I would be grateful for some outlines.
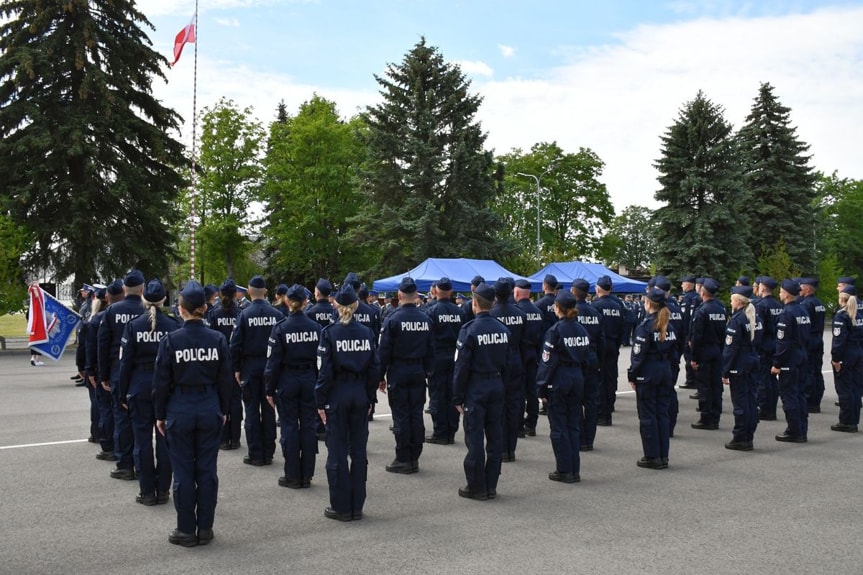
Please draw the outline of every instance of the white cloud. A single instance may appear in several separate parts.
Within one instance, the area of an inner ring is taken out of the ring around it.
[[[228,27],[239,27],[240,23],[238,19],[234,18],[215,18],[215,23],[221,26]]]
[[[482,62],[457,62],[466,73],[478,76],[471,88],[484,98],[478,116],[488,134],[487,144],[500,154],[515,146],[526,150],[539,141],[557,141],[566,151],[575,152],[581,147],[591,147],[606,163],[603,179],[618,211],[631,204],[656,206],[653,195],[658,186],[653,163],[660,155],[660,137],[675,120],[681,107],[702,89],[708,98],[725,107],[725,118],[738,129],[745,120],[761,82],[771,82],[781,103],[791,108],[791,119],[801,140],[811,145],[812,166],[827,173],[838,170],[841,177],[863,179],[863,171],[857,139],[863,128],[863,76],[859,65],[863,57],[863,8],[825,10],[806,15],[752,19],[703,19],[666,25],[641,26],[619,35],[619,43],[571,51],[569,61],[538,78],[492,79],[492,69]],[[267,124],[273,119],[278,101],[284,99],[292,113],[315,92],[338,103],[341,115],[348,117],[381,98],[373,85],[367,90],[341,90],[299,83],[287,75],[258,72],[241,64],[200,60],[198,106],[212,105],[222,96],[232,98],[241,106],[253,105],[258,117]],[[167,86],[154,85],[157,96],[191,120],[192,62],[184,56],[175,69],[166,71],[172,82]]]
[[[498,48],[501,54],[504,58],[508,58],[513,57],[516,51],[514,47],[502,44],[498,44]]]
[[[474,61],[461,60],[453,62],[461,68],[462,72],[469,75],[490,77],[493,76],[493,70],[489,65],[481,61]]]
[[[863,8],[830,10],[779,18],[702,20],[659,26],[642,26],[620,35],[620,45],[596,47],[576,53],[569,64],[559,67],[542,79],[513,78],[473,85],[485,97],[479,116],[489,134],[488,143],[502,153],[513,147],[529,148],[534,142],[555,140],[567,151],[577,151],[580,146],[593,148],[606,163],[604,179],[618,211],[634,203],[656,206],[652,196],[658,185],[652,164],[660,155],[660,136],[676,120],[680,107],[702,89],[708,98],[726,108],[726,118],[738,129],[745,120],[761,82],[770,82],[778,99],[789,108],[799,138],[811,145],[812,165],[828,174],[837,168],[843,177],[863,178],[855,137],[863,127],[863,84],[859,64],[863,50]]]

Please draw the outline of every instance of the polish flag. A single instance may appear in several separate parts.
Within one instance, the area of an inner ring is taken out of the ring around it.
[[[27,329],[29,338],[29,345],[45,343],[49,340],[48,331],[49,331],[43,291],[37,284],[33,284],[29,287],[30,303]]]
[[[195,43],[196,39],[196,32],[195,28],[196,14],[195,14],[188,25],[181,30],[175,37],[174,50],[174,57],[175,59],[171,66],[172,67],[176,64],[180,57],[186,43]]]

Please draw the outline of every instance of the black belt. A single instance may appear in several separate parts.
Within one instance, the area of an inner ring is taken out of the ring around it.
[[[286,365],[284,369],[294,371],[308,370],[313,368],[316,364],[308,363],[309,364]]]
[[[394,359],[391,365],[418,365],[423,363],[423,359],[417,358],[405,358],[403,359]]]

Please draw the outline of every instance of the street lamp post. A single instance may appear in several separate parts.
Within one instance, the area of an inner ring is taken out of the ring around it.
[[[518,176],[532,178],[536,182],[537,194],[537,228],[536,253],[537,265],[541,265],[541,204],[541,185],[540,183],[542,178],[554,169],[554,163],[552,163],[538,176],[520,172],[516,174]]]

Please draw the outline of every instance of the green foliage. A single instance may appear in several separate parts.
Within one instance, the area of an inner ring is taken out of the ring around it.
[[[838,266],[846,273],[857,274],[863,269],[863,198],[863,181],[840,178],[835,172],[829,177],[821,176],[817,184],[816,204],[817,223],[819,242],[819,252],[824,256],[834,255]]]
[[[3,212],[32,233],[33,245],[25,254],[25,265],[46,269],[59,279],[73,275],[75,283],[119,275],[134,264],[153,274],[165,272],[176,240],[168,230],[178,217],[173,203],[183,183],[176,167],[184,162],[182,145],[166,134],[179,128],[179,116],[152,97],[151,82],[154,77],[165,79],[162,70],[166,60],[153,49],[142,27],[153,28],[131,0],[43,2],[33,0],[7,0],[0,9],[4,22],[0,27],[0,199]]]
[[[787,250],[784,238],[780,238],[778,242],[768,246],[763,246],[758,262],[758,269],[761,275],[766,275],[775,279],[780,282],[787,278],[800,277],[801,273],[799,268],[793,262]]]
[[[500,237],[501,220],[488,206],[495,198],[493,156],[483,148],[486,137],[475,117],[482,99],[468,93],[469,83],[457,65],[447,63],[435,47],[428,46],[423,37],[405,57],[400,65],[389,64],[384,75],[375,77],[384,100],[367,111],[368,130],[364,139],[368,152],[363,172],[364,199],[357,215],[350,220],[354,226],[349,237],[364,249],[375,251],[381,255],[368,271],[377,276],[403,271],[430,257],[503,258],[512,248]]]
[[[817,276],[819,280],[819,286],[816,292],[817,297],[824,303],[830,314],[835,313],[838,307],[837,279],[842,276],[846,275],[841,266],[838,257],[834,254],[829,254],[819,262]]]
[[[736,136],[741,162],[744,167],[743,186],[752,201],[747,204],[746,211],[751,228],[757,229],[752,245],[757,249],[759,242],[772,242],[783,237],[791,260],[800,269],[811,270],[815,269],[815,254],[813,248],[815,236],[815,222],[810,208],[815,195],[816,177],[808,163],[811,156],[805,154],[810,147],[797,140],[796,129],[790,124],[790,109],[781,105],[773,93],[773,87],[768,83],[763,83],[744,125]]]
[[[23,310],[23,303],[27,296],[27,279],[23,275],[20,263],[21,257],[29,244],[29,236],[23,227],[15,224],[8,216],[0,215],[0,314]]]
[[[495,159],[503,165],[505,193],[499,195],[492,207],[504,222],[503,231],[510,245],[521,246],[521,253],[508,261],[531,260],[533,269],[551,261],[564,261],[595,258],[602,246],[601,230],[610,223],[614,213],[605,185],[599,182],[604,164],[591,149],[581,148],[577,154],[566,153],[555,143],[536,143],[527,155],[517,148]],[[539,203],[541,249],[540,262],[536,259],[537,205]],[[535,178],[539,179],[539,192]]]
[[[222,98],[213,108],[204,108],[201,117],[201,151],[197,162],[198,174],[195,212],[199,219],[196,256],[200,264],[198,277],[205,281],[217,282],[229,276],[243,283],[256,266],[251,258],[254,247],[250,231],[255,222],[249,214],[251,202],[256,199],[262,175],[262,169],[259,157],[262,152],[264,130],[254,117],[251,108],[239,109],[233,101]]]
[[[265,175],[260,194],[267,207],[267,217],[265,251],[270,275],[288,283],[301,282],[310,287],[320,277],[342,278],[345,273],[370,265],[369,255],[374,252],[363,249],[347,238],[348,220],[362,202],[357,177],[364,155],[361,135],[366,126],[360,117],[346,123],[340,118],[334,103],[316,95],[301,106],[296,117],[290,118],[280,109],[279,116],[270,126],[267,155],[264,161]]]
[[[650,267],[657,245],[657,225],[652,211],[644,206],[632,205],[624,209],[622,213],[614,218],[608,231],[604,237],[603,259],[606,263],[622,265],[631,270],[641,269],[645,270]]]
[[[660,174],[659,181],[662,187],[655,194],[655,199],[665,204],[655,211],[659,241],[656,250],[656,263],[661,272],[677,278],[686,273],[715,278],[726,285],[738,268],[750,265],[752,258],[747,244],[748,226],[744,216],[747,199],[741,187],[741,176],[731,125],[724,119],[722,107],[710,102],[700,90],[695,99],[684,105],[678,118],[662,137],[662,157],[654,163]]]

